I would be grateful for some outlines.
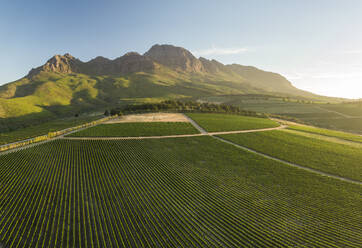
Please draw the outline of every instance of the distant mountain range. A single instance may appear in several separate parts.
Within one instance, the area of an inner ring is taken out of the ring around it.
[[[197,58],[190,52],[183,48],[170,45],[154,45],[145,54],[141,55],[135,52],[131,52],[113,60],[102,57],[97,57],[87,62],[83,62],[69,54],[54,56],[43,65],[30,71],[27,76],[17,81],[0,86],[0,118],[17,117],[22,116],[51,117],[76,112],[89,111],[127,103],[157,101],[165,99],[196,98],[205,96],[235,94],[269,94],[293,97],[297,96],[309,99],[319,99],[323,97],[295,88],[288,80],[279,74],[261,70],[254,67],[235,64],[225,65],[215,60],[210,60],[203,58]]]

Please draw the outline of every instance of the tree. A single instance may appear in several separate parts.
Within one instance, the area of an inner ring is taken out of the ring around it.
[[[104,114],[105,116],[109,116],[110,114],[108,110],[105,110]]]
[[[116,115],[121,111],[119,111],[116,109],[111,109],[110,114],[112,116]]]

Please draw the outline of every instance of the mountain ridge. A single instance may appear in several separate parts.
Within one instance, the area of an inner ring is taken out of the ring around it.
[[[225,65],[217,61],[204,58],[197,58],[189,51],[184,48],[171,45],[160,45],[156,44],[142,55],[135,52],[129,52],[114,59],[110,59],[100,56],[85,62],[78,59],[68,53],[51,57],[45,64],[33,69],[24,77],[16,81],[0,86],[0,118],[16,117],[36,114],[42,116],[55,116],[77,112],[81,112],[135,102],[156,101],[168,99],[197,99],[204,96],[238,94],[271,94],[283,96],[296,96],[311,99],[321,99],[318,95],[297,89],[284,77],[279,74],[260,70],[254,67],[235,64]]]
[[[149,50],[142,55],[136,52],[129,52],[119,57],[112,60],[101,56],[99,56],[86,62],[83,62],[68,53],[61,55],[55,55],[43,65],[30,71],[26,77],[31,78],[41,72],[53,72],[69,74],[72,73],[80,73],[95,76],[114,74],[126,74],[140,72],[153,72],[157,66],[162,65],[170,68],[179,72],[192,73],[204,73],[209,74],[222,73],[232,75],[236,77],[241,77],[240,80],[245,79],[250,82],[254,87],[273,92],[290,93],[297,90],[287,79],[279,74],[270,72],[264,71],[252,66],[245,66],[237,64],[229,64],[225,65],[220,62],[213,59],[210,60],[202,57],[196,58],[191,52],[184,48],[171,45],[161,45],[157,44],[152,46]],[[250,80],[250,77],[255,78],[256,74],[261,74],[265,75],[257,80]],[[271,85],[266,84],[268,80],[272,81]]]

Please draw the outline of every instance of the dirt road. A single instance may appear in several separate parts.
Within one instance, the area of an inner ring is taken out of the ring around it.
[[[193,134],[175,135],[153,136],[145,136],[123,137],[62,137],[62,139],[75,140],[130,140],[135,139],[133,140],[148,139],[157,139],[178,138],[190,137],[205,136],[211,136],[227,134],[249,133],[254,132],[259,132],[277,130],[283,129],[288,127],[285,125],[280,125],[282,126],[271,128],[258,129],[250,130],[226,131],[218,132],[206,132],[204,129],[203,132],[199,134]],[[195,128],[197,128],[196,125]]]

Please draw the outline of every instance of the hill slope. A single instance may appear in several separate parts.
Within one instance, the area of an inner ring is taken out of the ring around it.
[[[319,96],[297,89],[287,80],[279,74],[263,71],[256,68],[238,65],[224,65],[218,61],[201,58],[197,59],[193,54],[183,48],[170,45],[155,45],[143,55],[134,52],[128,53],[113,60],[101,57],[96,58],[87,62],[83,62],[69,54],[54,56],[43,65],[30,71],[28,75],[19,80],[0,87],[0,118],[20,117],[29,116],[38,118],[71,114],[86,111],[133,102],[157,101],[163,99],[168,99],[197,97],[224,94],[272,94],[298,96],[309,98],[319,98]]]

